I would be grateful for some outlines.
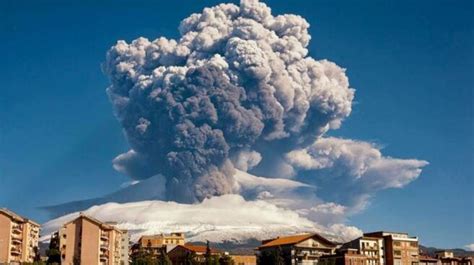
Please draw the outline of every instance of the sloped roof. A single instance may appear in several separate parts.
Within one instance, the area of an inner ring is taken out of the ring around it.
[[[37,226],[39,226],[41,225],[37,223],[32,220],[29,219],[21,216],[11,211],[6,208],[0,208],[0,213],[2,213],[11,218],[17,221],[18,221],[22,222],[27,223],[27,222],[33,224]]]
[[[107,230],[114,230],[120,233],[124,233],[125,231],[119,229],[114,225],[108,224],[97,219],[91,216],[85,214],[81,212],[79,216],[76,218],[62,225],[64,227],[69,224],[72,223],[77,220],[82,218],[87,220],[97,225],[102,229]]]
[[[198,252],[205,253],[207,249],[207,246],[203,245],[197,245],[185,244],[184,246],[180,246],[187,249],[193,252]],[[221,251],[216,249],[210,248],[212,254],[213,253],[220,253]]]
[[[323,241],[322,242],[331,246],[335,246],[335,244],[334,243],[319,235],[319,234],[314,233],[312,234],[307,234],[295,235],[291,236],[279,237],[266,243],[259,247],[260,248],[272,247],[276,246],[289,245],[297,244],[308,239],[316,237],[319,241]]]

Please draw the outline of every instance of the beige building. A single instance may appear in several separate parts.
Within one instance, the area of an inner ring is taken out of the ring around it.
[[[384,265],[384,242],[383,238],[380,238],[363,236],[344,244],[342,248],[347,248],[356,249],[358,253],[367,257],[366,262],[365,260],[365,265]]]
[[[330,255],[326,255],[319,258],[318,265],[365,265],[368,258],[364,255],[358,253],[360,252],[356,249],[352,249],[348,248],[346,249],[340,249],[336,251],[336,254]]]
[[[38,248],[38,243],[40,227],[39,224],[28,219],[20,216],[6,209],[1,208],[0,211],[0,264],[4,263],[11,264],[19,264],[25,262],[33,262],[35,255],[35,248]]]
[[[230,256],[234,263],[234,265],[256,265],[257,263],[257,259],[255,255],[234,255],[232,254],[228,256]]]
[[[411,237],[406,233],[388,232],[380,231],[376,232],[368,233],[364,234],[365,237],[373,237],[383,239],[384,251],[384,259],[385,265],[419,265],[419,246],[417,237]]]
[[[79,217],[63,225],[59,232],[61,257],[61,264],[66,265],[74,265],[78,264],[85,265],[117,265],[128,264],[128,250],[125,254],[123,249],[122,244],[128,243],[128,237],[127,233],[117,228],[113,225],[104,223],[91,217],[81,214]]]
[[[158,255],[160,248],[166,247],[167,252],[179,245],[185,245],[185,238],[184,233],[178,232],[168,234],[148,235],[143,236],[138,240],[138,244],[140,248],[150,248],[154,250]]]

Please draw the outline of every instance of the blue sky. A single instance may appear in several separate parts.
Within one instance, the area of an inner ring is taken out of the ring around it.
[[[340,129],[329,133],[333,135],[375,142],[383,146],[383,154],[394,157],[423,159],[430,162],[418,179],[402,189],[388,190],[378,193],[364,212],[352,217],[350,223],[364,230],[384,229],[406,231],[419,236],[423,244],[441,247],[461,247],[474,241],[474,204],[472,175],[474,171],[473,133],[473,5],[471,1],[327,1],[268,1],[274,14],[293,13],[304,16],[311,25],[310,54],[317,59],[327,58],[346,68],[351,84],[357,91],[353,112]],[[133,5],[129,2],[74,2],[44,1],[40,4],[26,1],[0,2],[0,48],[3,52],[0,74],[2,81],[0,103],[0,204],[39,221],[46,221],[46,215],[36,207],[96,196],[115,190],[129,179],[113,170],[111,161],[117,154],[127,151],[128,147],[105,93],[108,82],[100,68],[108,48],[119,39],[132,40],[142,35],[151,39],[161,36],[176,37],[179,22],[190,14],[218,1],[172,2],[140,1]]]

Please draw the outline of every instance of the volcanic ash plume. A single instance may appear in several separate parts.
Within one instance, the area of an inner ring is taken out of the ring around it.
[[[306,148],[328,130],[339,126],[342,120],[350,114],[354,91],[350,87],[343,69],[331,62],[324,60],[319,61],[309,57],[307,48],[310,38],[308,31],[309,24],[302,17],[294,15],[273,16],[269,7],[257,1],[243,0],[240,5],[222,4],[192,15],[182,21],[179,27],[181,37],[177,40],[161,37],[152,41],[142,37],[129,43],[120,41],[108,51],[104,69],[112,84],[107,91],[118,119],[124,129],[131,150],[115,158],[113,167],[135,179],[144,179],[159,174],[166,176],[167,199],[185,202],[200,201],[207,197],[235,192],[235,181],[233,177],[236,168],[246,171],[258,166],[281,160],[277,153],[285,154],[293,150]],[[273,146],[275,150],[269,150],[268,146]]]

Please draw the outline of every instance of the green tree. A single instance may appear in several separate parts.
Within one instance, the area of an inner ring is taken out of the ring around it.
[[[193,252],[187,252],[184,258],[184,265],[196,265],[199,263],[196,260],[196,254]]]
[[[279,247],[275,250],[270,250],[262,251],[258,257],[257,262],[258,265],[285,265],[285,259],[283,250]]]
[[[48,256],[47,263],[48,264],[60,264],[61,262],[61,253],[59,247],[59,235],[58,233],[54,233],[51,238],[48,250],[46,252],[47,258]]]
[[[153,254],[150,250],[151,249],[148,245],[146,249],[140,247],[137,252],[133,254],[132,259],[131,265],[154,265],[158,264],[158,263]]]
[[[207,239],[206,244],[206,251],[204,255],[205,259],[205,264],[208,265],[212,265],[212,255],[210,247],[210,243]]]
[[[160,256],[158,262],[159,265],[172,265],[172,263],[169,257],[166,252],[166,247],[162,247],[161,249],[160,247]]]

